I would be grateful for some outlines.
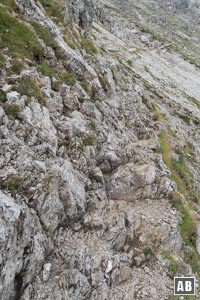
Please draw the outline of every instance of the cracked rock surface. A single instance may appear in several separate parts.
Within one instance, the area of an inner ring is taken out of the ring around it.
[[[16,0],[6,3],[0,0],[0,8],[9,20],[15,20],[15,26],[25,26],[28,33],[36,38],[41,53],[34,56],[24,48],[21,56],[16,49],[11,52],[11,46],[0,48],[0,267],[0,300],[162,300],[173,299],[173,276],[199,275],[200,229],[199,212],[200,179],[199,159],[200,145],[199,116],[200,102],[198,44],[200,40],[200,30],[195,19],[192,30],[188,24],[193,10],[197,3],[193,1],[152,1],[96,1],[90,0],[56,1],[52,4],[34,0],[25,1]],[[9,30],[14,30],[13,26],[7,31],[0,31],[0,41],[9,38]],[[200,296],[197,285],[196,300]]]

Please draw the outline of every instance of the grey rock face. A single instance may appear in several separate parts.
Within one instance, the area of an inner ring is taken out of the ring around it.
[[[195,182],[192,192],[200,186],[199,159],[199,110],[198,105],[200,91],[199,84],[199,70],[182,58],[159,38],[155,41],[150,29],[145,27],[155,15],[145,1],[99,1],[86,0],[58,1],[64,6],[65,22],[59,21],[41,6],[43,1],[15,0],[26,23],[31,27],[31,21],[37,22],[49,31],[51,37],[55,39],[56,47],[46,47],[44,40],[45,57],[42,66],[52,71],[51,76],[44,76],[39,65],[34,66],[27,60],[17,78],[7,67],[2,71],[0,102],[0,289],[0,300],[142,300],[155,300],[168,299],[171,294],[173,282],[170,262],[176,262],[177,275],[193,274],[190,266],[183,261],[185,254],[192,254],[192,248],[183,242],[179,228],[182,215],[173,205],[176,200],[178,186],[173,181],[180,173],[188,190]],[[43,93],[42,100],[19,94],[16,81],[23,76],[32,78]],[[200,228],[197,222],[197,236],[193,233],[191,241],[200,253]],[[166,7],[170,3],[185,11],[187,6],[185,1],[163,1]],[[200,210],[198,201],[194,202],[192,217],[198,216]],[[4,49],[3,54],[11,69],[13,57],[9,57],[9,51]],[[181,196],[175,204],[186,205],[188,212],[187,199]],[[76,45],[87,43],[79,49],[70,45],[65,35]],[[172,175],[165,164],[177,167]],[[55,53],[61,49],[62,57]],[[16,15],[20,20],[21,16],[16,10]],[[61,81],[63,72],[66,77]]]
[[[87,32],[91,27],[95,14],[96,0],[69,0],[71,1],[66,1],[66,9],[65,18],[66,20],[70,20],[72,17],[78,25]]]
[[[30,210],[24,203],[18,203],[12,198],[0,192],[0,203],[1,217],[0,221],[1,225],[1,236],[0,240],[1,250],[1,254],[0,258],[1,268],[0,295],[1,299],[19,299],[27,285],[32,281],[36,271],[41,267],[45,258],[46,254],[49,249],[48,240],[40,225],[38,218],[34,210]]]

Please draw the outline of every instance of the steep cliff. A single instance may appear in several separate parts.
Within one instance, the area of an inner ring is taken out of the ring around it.
[[[0,219],[0,299],[5,300],[87,300],[142,300],[176,299],[173,295],[173,276],[195,275],[198,282],[200,274],[200,225],[199,221],[200,201],[200,171],[199,167],[200,137],[200,97],[199,74],[200,61],[199,52],[200,30],[196,21],[191,21],[191,3],[196,7],[197,2],[178,1],[175,10],[170,8],[170,1],[133,1],[39,0],[0,0]],[[200,298],[197,281],[195,300]]]

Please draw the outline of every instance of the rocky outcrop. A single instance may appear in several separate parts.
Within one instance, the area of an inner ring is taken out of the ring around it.
[[[86,33],[91,27],[92,23],[95,16],[96,2],[96,0],[88,0],[90,1],[84,0],[74,0],[72,1],[66,1],[66,6],[65,19],[68,20],[74,20]]]
[[[173,42],[177,36],[186,38],[187,29],[178,23],[175,35],[171,28],[171,20],[160,7],[149,7],[145,0],[140,2],[111,0],[107,2],[85,1],[59,1],[46,4],[42,1],[27,1],[15,0],[18,10],[2,6],[2,10],[8,10],[8,16],[26,25],[44,51],[41,60],[32,62],[23,48],[24,57],[15,50],[15,57],[8,47],[0,51],[0,62],[2,69],[0,96],[0,248],[0,299],[5,300],[78,300],[122,299],[129,300],[150,300],[171,299],[174,275],[197,275],[199,260],[199,181],[199,77],[198,60],[195,67]],[[185,49],[193,54],[197,51],[196,42],[186,43]],[[54,3],[59,4],[61,17],[56,20]],[[165,40],[157,33],[164,30]],[[155,16],[159,11],[159,15],[154,24]],[[163,29],[163,22],[169,25]]]

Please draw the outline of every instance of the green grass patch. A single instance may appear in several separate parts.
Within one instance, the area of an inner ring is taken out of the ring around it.
[[[57,23],[62,22],[63,22],[64,16],[63,12],[62,12],[64,5],[63,5],[59,2],[55,0],[39,0],[39,1],[43,6],[48,16],[54,19]]]
[[[160,153],[162,154],[164,163],[165,163],[171,172],[171,179],[176,182],[177,186],[179,192],[184,195],[185,199],[187,200],[190,205],[193,201],[197,201],[197,197],[196,193],[193,188],[193,177],[191,172],[186,165],[183,153],[179,153],[179,158],[178,160],[172,157],[169,139],[167,135],[163,132],[159,135],[160,149]],[[178,193],[174,193],[175,198],[173,200],[177,209],[181,212],[182,216],[182,220],[180,224],[180,228],[183,239],[187,245],[191,245],[195,247],[197,231],[196,221],[189,211],[189,209],[184,206],[182,202],[181,197],[178,197]]]
[[[194,103],[197,107],[198,108],[200,109],[200,100],[197,99],[191,96],[187,95],[188,100]]]
[[[0,39],[1,41],[0,46],[0,50],[7,48],[9,53],[16,56],[23,58],[25,57],[35,61],[40,61],[44,56],[44,50],[34,33],[26,24],[17,20],[17,19],[6,12],[2,7],[0,10]]]
[[[57,48],[57,46],[56,42],[50,33],[48,29],[38,23],[34,22],[31,23],[36,33],[39,37],[41,39],[42,39],[47,46],[52,48],[55,49]]]
[[[199,276],[200,278],[200,257],[196,250],[197,249],[192,248],[191,252],[187,253],[184,258],[184,261],[189,264],[190,264],[191,267],[193,272]]]
[[[154,120],[161,122],[162,121],[165,119],[164,116],[159,110],[158,106],[153,102],[152,103],[152,107],[154,114]]]
[[[188,115],[178,114],[179,118],[183,120],[187,125],[190,125],[190,121],[191,119]]]
[[[0,0],[0,4],[4,5],[5,7],[6,5],[6,9],[10,9],[12,12],[14,10],[15,11],[19,10],[18,9],[17,5],[16,5],[14,0]]]
[[[13,86],[13,88],[12,89],[16,91],[21,95],[25,95],[30,98],[33,97],[37,99],[41,104],[44,104],[44,95],[43,93],[36,82],[31,78],[27,76],[25,76],[23,77],[18,79],[17,85]]]
[[[7,99],[6,100],[6,95],[4,91],[0,90],[0,103],[5,103]]]
[[[195,220],[193,216],[192,216],[187,208],[185,208],[183,213],[183,217],[181,222],[180,225],[181,234],[183,239],[187,245],[192,245],[195,247],[196,247],[197,229],[197,225]]]
[[[173,275],[174,277],[178,272],[179,268],[179,264],[178,262],[174,257],[169,251],[163,251],[163,253],[162,254],[165,259],[169,260],[170,264],[169,265],[169,270]]]
[[[96,139],[94,135],[88,135],[87,137],[83,139],[83,145],[86,146],[91,146],[95,144]]]
[[[3,187],[9,191],[10,191],[10,192],[13,196],[17,194],[16,193],[20,191],[22,187],[23,183],[23,179],[21,177],[17,176],[12,176],[14,177],[11,177],[5,181],[4,180]]]
[[[98,77],[102,87],[105,92],[107,92],[108,91],[110,86],[108,81],[105,76],[104,76],[100,74],[99,75]]]
[[[149,247],[147,247],[143,249],[143,252],[145,256],[152,256],[153,254],[153,249]]]
[[[5,66],[6,61],[3,53],[2,52],[1,50],[0,53],[0,68],[6,67]]]
[[[86,36],[81,36],[81,47],[85,49],[88,54],[92,55],[97,54],[97,49],[94,44],[92,40],[85,37]]]
[[[52,80],[53,76],[56,80],[57,81],[52,82],[53,89],[57,91],[59,90],[59,86],[64,83],[68,85],[73,86],[76,82],[77,78],[76,77],[72,72],[63,70],[59,70],[54,68],[49,65],[47,61],[43,61],[37,68],[40,73],[44,76],[48,76]]]
[[[75,75],[71,72],[67,71],[62,71],[64,72],[60,72],[58,75],[59,78],[61,82],[66,84],[72,86],[76,83],[76,79]]]
[[[111,66],[112,77],[113,75],[113,80],[114,80],[116,85],[118,85],[118,81],[117,76],[118,68],[114,66],[112,68]]]
[[[15,118],[17,117],[20,110],[19,105],[15,104],[11,104],[5,103],[4,108],[5,112],[9,115]]]
[[[92,87],[89,82],[86,78],[82,76],[83,77],[79,77],[79,80],[82,87],[86,92],[89,96],[92,96]]]
[[[89,124],[89,126],[92,130],[96,130],[96,123],[95,119],[92,119]]]
[[[38,65],[37,69],[43,76],[47,76],[50,77],[55,76],[56,72],[55,68],[54,68],[50,66],[49,65],[46,61],[44,61]]]
[[[22,70],[24,65],[24,64],[22,60],[15,58],[13,58],[11,62],[12,65],[10,69],[9,67],[9,71],[11,71],[11,73],[19,75]]]
[[[188,196],[188,192],[193,192],[192,187],[192,174],[191,172],[186,165],[183,153],[179,153],[178,158],[179,156],[178,160],[173,157],[172,156],[169,138],[168,137],[163,131],[159,136],[159,139],[160,147],[158,150],[162,155],[164,163],[165,163],[171,172],[171,179],[175,181],[177,185],[179,192],[185,195],[186,196]]]
[[[69,45],[68,46],[75,50],[76,48],[77,50],[77,43],[74,39],[73,35],[68,31],[66,31],[64,37],[65,42]]]

